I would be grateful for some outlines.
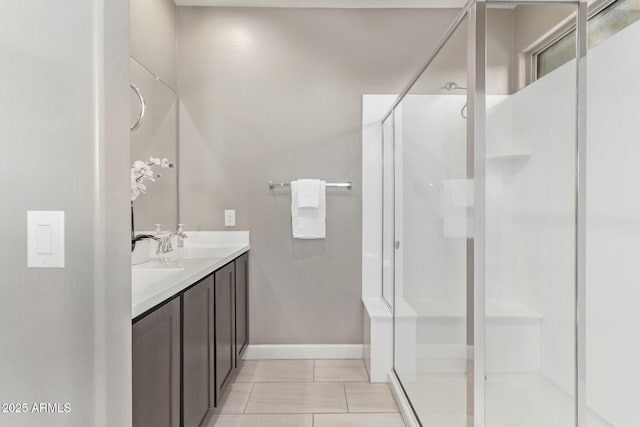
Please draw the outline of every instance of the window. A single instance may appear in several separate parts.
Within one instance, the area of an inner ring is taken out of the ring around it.
[[[640,0],[616,0],[599,9],[589,18],[588,33],[588,48],[595,47],[603,41],[640,19]],[[576,37],[575,26],[570,31],[559,37],[555,42],[533,55],[536,73],[536,78],[540,78],[573,59],[576,53],[575,49]]]

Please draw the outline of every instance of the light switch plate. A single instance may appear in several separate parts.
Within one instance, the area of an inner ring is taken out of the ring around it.
[[[236,224],[235,214],[235,210],[225,210],[225,226],[235,226]]]
[[[64,268],[65,264],[65,229],[64,211],[27,211],[27,267],[32,268]]]

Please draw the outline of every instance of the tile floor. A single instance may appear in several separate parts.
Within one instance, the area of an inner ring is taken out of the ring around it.
[[[245,361],[234,380],[229,386],[207,427],[405,427],[390,390],[387,384],[370,384],[363,360],[261,360],[257,361]]]
[[[493,427],[561,427],[575,425],[575,399],[540,374],[532,373],[488,373],[485,385],[485,425]],[[467,416],[467,380],[463,372],[436,372],[428,373],[423,371],[412,381],[405,377],[403,385],[423,425],[442,427],[466,427],[473,424],[473,419]],[[614,427],[587,408],[586,427]]]

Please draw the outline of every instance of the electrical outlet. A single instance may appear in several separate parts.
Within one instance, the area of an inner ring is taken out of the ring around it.
[[[236,224],[235,214],[235,210],[225,210],[225,226],[235,226]]]

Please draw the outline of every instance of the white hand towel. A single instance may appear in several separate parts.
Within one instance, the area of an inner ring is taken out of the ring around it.
[[[441,215],[443,219],[443,229],[444,237],[449,238],[470,238],[474,236],[473,225],[473,180],[460,179],[454,180],[446,180],[442,182],[440,201]]]
[[[448,184],[448,189],[449,195],[453,204],[456,208],[473,207],[474,193],[474,181],[469,179],[454,179],[443,182]]]
[[[291,182],[291,203],[292,229],[293,237],[299,239],[322,239],[326,237],[326,198],[325,183],[321,181],[318,204],[317,208],[311,207],[299,207],[299,200],[300,190],[298,181]]]
[[[302,208],[309,207],[314,208],[318,208],[320,201],[320,193],[325,191],[325,182],[317,179],[300,179],[296,181],[298,202],[297,203],[297,207]]]

